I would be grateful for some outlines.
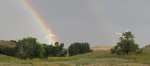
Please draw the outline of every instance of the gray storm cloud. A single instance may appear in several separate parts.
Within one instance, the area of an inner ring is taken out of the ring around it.
[[[136,37],[137,42],[142,45],[149,43],[150,43],[148,35],[150,34],[150,30],[148,30],[150,23],[150,7],[150,1],[148,0],[33,0],[32,3],[33,5],[39,13],[48,23],[50,27],[52,27],[55,32],[60,38],[61,41],[66,43],[67,44],[76,41],[85,41],[89,42],[93,45],[110,44],[111,44],[115,43],[117,38],[114,35],[114,33],[119,32],[123,32],[130,28],[135,35]],[[1,12],[0,13],[0,31],[1,29],[0,35],[0,39],[14,39],[30,35],[34,29],[36,33],[34,35],[41,39],[40,40],[44,41],[45,36],[41,33],[37,29],[34,24],[31,24],[32,20],[30,16],[20,14],[18,10],[14,8],[19,5],[16,5],[18,0],[12,0],[14,1],[6,0],[2,0],[0,3]]]

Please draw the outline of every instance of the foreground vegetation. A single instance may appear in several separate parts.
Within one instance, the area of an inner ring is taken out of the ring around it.
[[[88,43],[83,43],[77,42],[73,43],[66,49],[64,48],[64,44],[62,43],[57,42],[53,45],[39,44],[41,43],[37,42],[35,38],[30,38],[32,37],[21,39],[23,40],[15,41],[14,40],[8,41],[0,41],[0,54],[1,52],[0,59],[0,66],[150,66],[150,57],[149,59],[150,53],[150,45],[148,45],[142,48],[139,48],[138,44],[135,43],[133,34],[130,32],[124,32],[120,38],[120,39],[116,46],[106,49],[95,49],[94,47],[92,51]]]
[[[47,59],[41,59],[37,58],[30,60],[32,59],[29,59],[23,60],[12,57],[7,56],[3,55],[0,55],[0,66],[4,66],[2,65],[9,66],[17,66],[15,65],[22,66],[87,66],[91,65],[100,66],[150,66],[150,57],[149,59],[150,53],[136,54],[132,55],[134,54],[122,56],[121,55],[111,54],[109,50],[106,51],[102,50],[96,50],[98,51],[94,51],[89,53],[73,56],[67,57],[50,57]]]

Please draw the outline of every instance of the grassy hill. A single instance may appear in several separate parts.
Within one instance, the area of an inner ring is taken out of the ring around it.
[[[134,55],[125,56],[121,56],[110,54],[110,51],[109,50],[105,51],[107,50],[100,50],[100,47],[99,50],[91,52],[92,53],[83,54],[75,56],[69,57],[50,57],[47,59],[35,59],[29,60],[31,59],[24,60],[18,59],[16,58],[3,55],[0,55],[0,66],[93,66],[91,65],[100,66],[150,66],[150,57],[149,59],[150,53],[145,53]]]

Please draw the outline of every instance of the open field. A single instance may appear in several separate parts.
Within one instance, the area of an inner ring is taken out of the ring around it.
[[[123,56],[114,55],[110,54],[111,53],[107,50],[96,50],[98,51],[94,51],[90,53],[84,54],[79,55],[70,57],[50,57],[47,59],[36,59],[28,60],[30,59],[24,60],[23,60],[7,56],[1,55],[0,58],[0,66],[150,66],[150,57],[149,59],[150,53],[144,53],[135,55]]]

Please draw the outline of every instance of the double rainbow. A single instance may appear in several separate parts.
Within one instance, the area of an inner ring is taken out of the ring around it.
[[[58,39],[56,35],[55,35],[47,24],[47,22],[41,17],[39,13],[37,13],[37,11],[32,7],[31,0],[20,0],[21,4],[22,4],[24,9],[30,14],[31,14],[35,21],[43,31],[43,33],[44,31],[46,35],[49,42],[49,43],[53,43],[58,41]]]

